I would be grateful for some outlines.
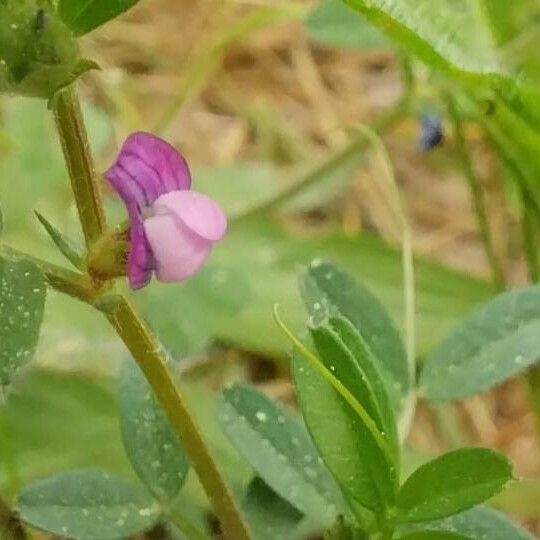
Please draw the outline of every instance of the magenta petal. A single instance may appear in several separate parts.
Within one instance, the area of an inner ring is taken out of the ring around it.
[[[156,276],[158,280],[165,282],[176,282],[184,280],[196,273],[207,259],[211,252],[212,242],[204,239],[191,231],[171,214],[161,214],[147,219],[144,223],[144,228],[156,262]]]
[[[163,140],[156,136],[148,133],[138,132],[129,136],[124,143],[116,161],[105,174],[107,178],[127,205],[136,202],[141,206],[149,206],[161,195],[170,191],[179,190],[189,190],[191,183],[190,172],[186,161],[176,149]]]
[[[130,250],[128,260],[128,277],[131,288],[136,289],[142,288],[148,284],[151,278],[154,265],[154,259],[150,245],[145,234],[142,218],[137,204],[135,203],[128,206],[128,211],[130,218]]]
[[[225,234],[227,227],[227,220],[225,215],[217,203],[207,196],[194,191],[174,191],[161,196],[155,201],[153,208],[156,214],[171,212],[188,228],[193,232],[202,238],[214,242],[219,241]]]

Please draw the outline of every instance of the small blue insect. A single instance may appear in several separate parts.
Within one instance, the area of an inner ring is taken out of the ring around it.
[[[423,115],[421,119],[421,125],[420,123],[421,130],[419,140],[419,144],[422,150],[427,152],[441,145],[444,139],[444,134],[442,125],[440,119],[432,115]]]

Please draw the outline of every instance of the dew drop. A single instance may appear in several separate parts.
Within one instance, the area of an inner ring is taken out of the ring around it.
[[[261,422],[265,422],[267,419],[267,414],[262,411],[257,411],[255,415],[256,418]]]

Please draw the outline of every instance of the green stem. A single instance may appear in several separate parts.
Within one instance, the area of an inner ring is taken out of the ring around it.
[[[415,288],[414,258],[412,240],[412,235],[408,220],[407,214],[395,176],[393,165],[389,155],[380,137],[368,125],[358,125],[359,129],[365,136],[375,151],[380,155],[384,169],[384,173],[381,177],[381,182],[387,181],[383,189],[385,200],[392,214],[396,219],[395,234],[401,237],[402,269],[403,273],[404,313],[406,351],[408,370],[409,386],[413,387],[415,378],[416,364],[416,342],[415,313],[416,309]],[[398,425],[401,439],[405,440],[412,422],[416,405],[416,397],[414,392],[410,392]]]
[[[68,171],[87,247],[99,238],[106,228],[103,207],[95,175],[93,160],[90,151],[88,139],[78,99],[74,89],[71,87],[60,92],[54,102],[53,110],[58,133],[60,138]]]
[[[97,288],[87,275],[78,273],[64,268],[27,254],[3,244],[0,244],[0,256],[4,256],[14,259],[25,259],[35,264],[42,272],[49,287],[60,292],[78,299],[86,303],[92,304],[99,295],[103,293],[103,288]]]
[[[225,535],[231,540],[249,540],[250,535],[233,498],[212,457],[197,425],[170,374],[158,342],[126,299],[121,296],[102,296],[104,292],[99,283],[93,283],[90,278],[48,264],[42,267],[49,283],[53,287],[94,305],[105,314],[139,365],[176,431],[217,515],[221,522]],[[105,229],[105,222],[102,203],[93,168],[93,162],[88,143],[83,119],[74,89],[70,88],[59,95],[54,105],[55,117],[87,247],[100,238]],[[90,291],[95,293],[90,297],[84,297],[88,290],[80,280],[90,281]],[[97,300],[101,295],[99,305]]]
[[[462,170],[470,191],[473,208],[484,248],[491,270],[493,282],[497,290],[504,290],[505,286],[505,278],[503,269],[496,252],[488,220],[481,183],[475,172],[467,147],[462,124],[460,116],[453,98],[447,95],[447,106],[449,115],[452,122],[457,156],[460,162]]]
[[[324,180],[337,168],[345,162],[366,150],[370,144],[369,139],[364,132],[356,136],[342,149],[317,166],[306,175],[302,176],[265,200],[243,212],[235,215],[229,220],[232,222],[243,220],[274,209],[298,194]],[[408,107],[409,101],[408,95],[388,112],[376,120],[372,129],[377,133],[381,134],[389,130],[399,122],[404,116]]]
[[[530,203],[526,194],[523,189],[520,189],[521,207],[522,214],[521,219],[522,232],[524,248],[529,270],[529,275],[531,282],[535,283],[540,281],[540,270],[538,254],[539,245],[538,240],[538,222],[536,218],[535,208]]]
[[[165,356],[161,353],[161,346],[129,302],[123,296],[116,296],[103,301],[101,308],[139,365],[164,410],[168,416],[175,431],[181,437],[185,451],[199,478],[221,523],[226,537],[232,540],[250,540],[249,530],[243,521],[239,510],[203,438],[202,434],[181,393],[170,374]]]
[[[521,220],[524,249],[529,269],[530,280],[534,283],[540,282],[540,269],[538,257],[538,236],[537,232],[538,222],[536,219],[536,213],[523,189],[520,189],[520,193],[522,212]],[[537,429],[540,434],[540,365],[537,364],[527,371],[526,378],[529,390],[531,405],[535,413]]]

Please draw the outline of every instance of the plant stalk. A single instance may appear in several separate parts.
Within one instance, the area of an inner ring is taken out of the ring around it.
[[[537,229],[540,222],[536,219],[536,213],[534,208],[530,203],[524,190],[520,188],[521,208],[522,213],[521,220],[524,250],[529,270],[529,276],[532,283],[538,283],[540,280],[540,269],[538,257],[538,250],[539,246]],[[531,405],[534,410],[538,434],[540,431],[540,365],[536,364],[527,371],[526,378],[529,389],[530,399]]]
[[[169,419],[177,435],[182,441],[187,455],[197,474],[222,526],[224,534],[229,540],[250,540],[250,535],[239,510],[203,438],[201,433],[168,369],[165,358],[156,339],[128,301],[122,296],[103,295],[104,290],[99,283],[93,282],[88,276],[56,268],[42,267],[51,286],[94,305],[104,313],[138,363]],[[54,105],[54,113],[87,247],[91,245],[101,237],[106,227],[102,203],[94,172],[92,158],[83,119],[75,90],[70,88],[59,95]],[[87,289],[75,290],[71,288],[80,279],[88,279],[95,296],[87,298],[83,295]]]
[[[2,256],[13,259],[25,259],[35,264],[41,271],[49,287],[57,291],[68,295],[78,299],[91,305],[99,295],[103,293],[103,288],[97,287],[87,275],[72,271],[27,254],[3,244],[0,244],[0,257]]]
[[[59,93],[54,102],[53,111],[75,199],[87,248],[100,237],[106,228],[105,219],[101,198],[96,180],[94,166],[82,113],[77,95],[73,87],[69,87]]]
[[[247,527],[243,522],[240,512],[205,442],[195,419],[189,411],[188,407],[167,366],[167,362],[156,339],[126,298],[119,295],[104,301],[101,308],[139,365],[171,423],[176,433],[181,436],[184,449],[200,480],[220,520],[226,537],[232,540],[250,540],[250,535]]]
[[[447,96],[447,105],[449,116],[452,122],[457,156],[460,162],[464,177],[467,182],[470,192],[472,202],[477,224],[484,248],[485,253],[491,269],[492,279],[495,286],[498,291],[504,290],[505,286],[505,278],[502,266],[495,249],[492,235],[490,230],[484,198],[481,183],[475,172],[467,147],[461,119],[454,100],[451,96]]]
[[[537,220],[535,209],[530,203],[524,190],[520,188],[521,208],[521,222],[523,241],[523,245],[529,271],[529,278],[532,283],[536,283],[540,281],[540,267],[538,253],[539,246],[538,237],[538,228],[540,224],[540,220]]]

